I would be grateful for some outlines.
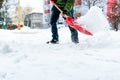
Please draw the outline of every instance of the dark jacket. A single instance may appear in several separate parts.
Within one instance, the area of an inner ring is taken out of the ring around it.
[[[62,9],[68,12],[73,8],[75,0],[54,0],[52,1],[56,1],[55,2],[58,6],[59,7],[64,8]]]

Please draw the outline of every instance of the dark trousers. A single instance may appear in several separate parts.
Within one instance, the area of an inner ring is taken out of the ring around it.
[[[52,35],[52,38],[56,40],[59,40],[58,32],[57,25],[57,21],[59,17],[60,13],[56,8],[56,7],[53,6],[51,12],[50,22]],[[69,26],[69,27],[71,34],[71,39],[73,42],[78,41],[78,32],[74,29]],[[73,18],[73,8],[71,11],[67,13],[67,15]],[[62,8],[61,7],[61,9],[62,9]]]

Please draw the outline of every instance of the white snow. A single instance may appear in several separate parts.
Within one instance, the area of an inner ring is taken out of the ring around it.
[[[63,27],[59,29],[59,33],[60,43],[58,44],[46,44],[46,40],[47,41],[51,39],[51,33],[50,28],[48,29],[31,29],[27,27],[24,27],[20,30],[6,30],[0,29],[0,76],[0,80],[120,80],[120,48],[120,39],[119,34],[120,36],[120,31],[114,32],[116,31],[109,31],[109,30],[105,28],[107,23],[101,14],[98,8],[98,12],[96,9],[96,12],[99,16],[101,19],[98,18],[98,21],[90,22],[92,23],[87,26],[93,25],[95,28],[90,30],[93,31],[93,36],[89,36],[82,34],[79,31],[79,38],[80,42],[79,44],[75,44],[71,42],[69,29],[67,27]],[[85,20],[96,20],[96,17],[84,17]],[[96,29],[96,25],[102,23],[104,23],[100,26]],[[90,10],[86,15],[86,16],[90,14]],[[99,29],[100,30],[95,32],[95,30],[97,30]],[[100,27],[103,27],[102,30]],[[92,14],[94,14],[93,11]]]
[[[97,7],[93,6],[95,7],[91,7],[89,11],[88,10],[87,14],[79,18],[77,21],[81,23],[79,24],[82,24],[90,31],[94,33],[105,29],[105,30],[109,29],[109,24],[101,9]]]

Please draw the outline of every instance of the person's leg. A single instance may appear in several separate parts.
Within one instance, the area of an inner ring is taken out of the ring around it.
[[[72,42],[77,43],[79,43],[78,34],[77,30],[76,30],[69,26],[69,27],[71,34],[71,38]],[[73,15],[73,9],[68,13],[67,14],[67,15],[73,18],[74,18]]]
[[[118,22],[115,22],[115,31],[118,31]]]
[[[59,40],[58,37],[58,32],[57,25],[57,21],[59,17],[60,12],[53,6],[51,12],[50,22],[52,35],[52,40],[58,41]]]

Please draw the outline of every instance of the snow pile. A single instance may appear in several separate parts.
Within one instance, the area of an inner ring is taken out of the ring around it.
[[[78,22],[83,25],[84,25],[85,28],[93,33],[95,33],[101,31],[108,30],[109,28],[109,24],[103,13],[101,9],[95,6],[91,7],[90,10],[86,13],[87,14],[83,16],[79,18],[78,18],[77,22]]]

